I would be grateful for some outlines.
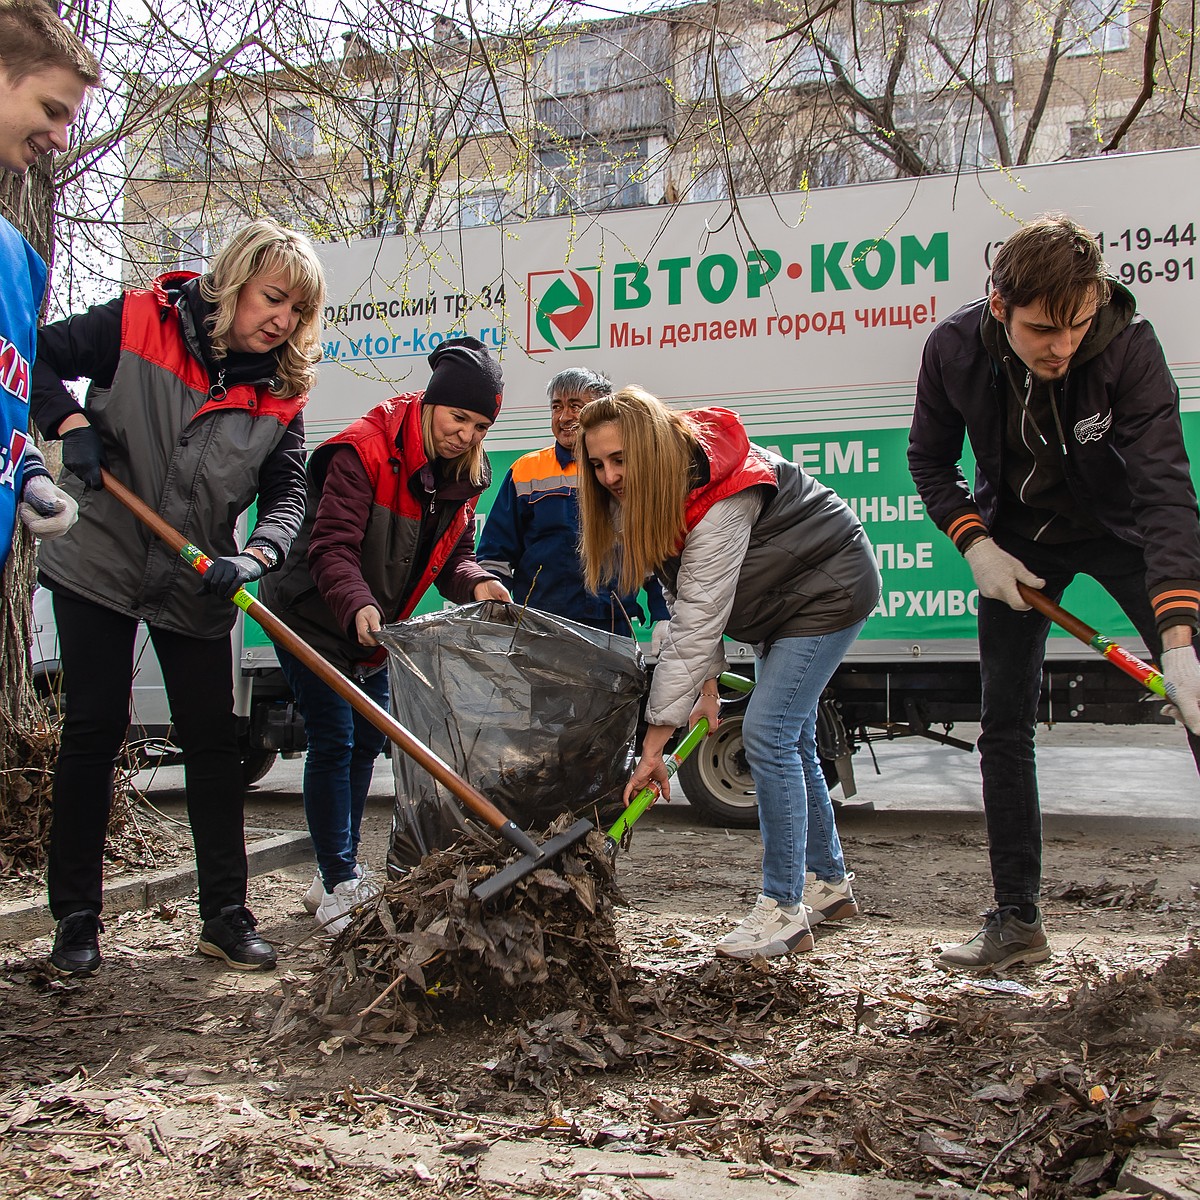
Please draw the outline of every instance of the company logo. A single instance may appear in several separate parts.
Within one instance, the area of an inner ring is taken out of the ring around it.
[[[597,349],[600,344],[599,266],[545,272],[531,272],[528,276],[528,307],[527,346],[530,353],[542,353],[565,349]]]
[[[1080,444],[1084,444],[1101,439],[1111,426],[1112,420],[1112,412],[1104,416],[1099,414],[1089,417],[1077,423],[1074,428],[1075,437]]]

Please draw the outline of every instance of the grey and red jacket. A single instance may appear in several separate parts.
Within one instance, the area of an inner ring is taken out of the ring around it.
[[[355,616],[366,604],[378,607],[385,625],[408,617],[431,584],[455,604],[472,601],[476,584],[494,577],[477,563],[474,552],[474,516],[477,499],[490,483],[490,467],[478,486],[465,479],[443,478],[425,455],[420,416],[421,393],[398,396],[382,403],[313,452],[308,467],[309,503],[302,529],[282,570],[265,581],[260,593],[265,603],[289,626],[344,672],[384,661],[384,650],[360,645],[355,632]]]
[[[282,558],[287,553],[304,517],[303,396],[273,397],[275,355],[243,355],[229,373],[208,357],[210,342],[199,325],[209,308],[200,298],[195,274],[179,272],[161,276],[153,285],[43,328],[39,335],[31,413],[45,434],[54,437],[63,418],[80,408],[61,383],[62,379],[91,378],[84,412],[103,440],[108,469],[177,531],[211,557],[237,554],[237,519],[257,500],[257,523],[248,541],[272,545]],[[40,543],[38,566],[41,582],[164,629],[204,639],[227,637],[238,611],[225,598],[202,593],[198,574],[106,491],[86,490],[78,477],[64,472],[61,484],[79,503],[79,521],[64,537]]]
[[[1104,530],[1144,551],[1148,592],[1160,631],[1174,624],[1200,625],[1200,519],[1182,434],[1178,391],[1152,326],[1135,316],[1096,355],[1073,364],[1055,394],[1062,431],[1063,470],[1075,504]],[[987,348],[981,332],[988,302],[983,298],[961,308],[936,327],[924,348],[907,457],[912,478],[931,518],[963,551],[994,528],[1004,493],[1006,408],[1009,402],[1009,374]],[[965,434],[977,459],[973,490],[960,467]],[[1133,305],[1128,292],[1115,283],[1112,304]]]

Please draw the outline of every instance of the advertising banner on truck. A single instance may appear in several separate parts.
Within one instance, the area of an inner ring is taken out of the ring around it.
[[[794,460],[846,498],[865,523],[883,573],[885,593],[854,655],[973,652],[975,598],[970,571],[925,515],[906,467],[907,435],[922,344],[936,322],[986,291],[992,254],[1018,224],[1046,211],[1065,211],[1097,233],[1114,274],[1129,286],[1158,333],[1181,391],[1185,432],[1196,447],[1200,384],[1196,331],[1200,318],[1200,150],[1182,150],[748,198],[737,202],[689,203],[448,231],[418,239],[383,238],[323,250],[330,281],[322,375],[305,419],[314,446],[384,397],[424,387],[429,351],[446,337],[466,333],[484,340],[500,357],[506,377],[505,409],[486,443],[498,480],[517,455],[550,443],[546,382],[558,371],[577,364],[605,372],[617,386],[637,382],[675,407],[723,405],[740,413],[754,440]],[[1081,584],[1067,597],[1104,629],[1126,635],[1128,626],[1100,590]]]

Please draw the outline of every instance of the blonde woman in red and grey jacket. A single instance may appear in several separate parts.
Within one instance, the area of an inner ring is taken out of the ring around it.
[[[236,612],[227,597],[283,561],[300,526],[304,511],[303,410],[320,355],[319,322],[325,294],[322,269],[310,241],[269,221],[257,221],[232,236],[202,278],[183,271],[40,330],[31,414],[46,435],[63,439],[64,489],[79,503],[79,521],[66,537],[41,544],[39,581],[52,590],[68,704],[55,776],[48,881],[51,910],[59,923],[50,964],[62,975],[89,975],[100,966],[102,863],[114,769],[127,727],[138,621],[146,622],[160,664],[185,765],[187,802],[196,855],[202,928],[198,950],[242,970],[270,969],[277,959],[246,906],[247,874],[243,826],[243,785],[233,706],[230,632]],[[102,465],[215,561],[202,580],[103,489]],[[241,552],[234,537],[238,518],[257,500],[257,522]],[[92,381],[82,409],[61,382],[83,377]]]
[[[500,368],[479,340],[463,337],[445,341],[428,356],[432,373],[425,391],[388,399],[315,451],[309,464],[309,504],[304,526],[281,572],[263,585],[262,599],[278,616],[385,708],[389,699],[386,655],[373,636],[383,625],[407,618],[431,584],[455,604],[486,600],[511,601],[509,591],[475,560],[474,515],[477,499],[490,483],[490,467],[481,443],[500,410],[503,386]],[[308,742],[304,781],[305,810],[319,869],[303,902],[327,935],[345,927],[353,908],[375,890],[358,859],[360,824],[374,766],[385,736],[283,647],[277,647],[280,662],[303,715]]]
[[[626,800],[653,780],[670,797],[663,750],[676,728],[706,718],[714,731],[718,723],[717,678],[725,668],[723,634],[757,646],[756,684],[743,721],[744,746],[756,786],[763,847],[762,891],[752,912],[714,947],[719,955],[738,958],[771,957],[813,949],[812,925],[858,914],[816,748],[815,727],[819,696],[878,601],[881,579],[861,524],[840,497],[793,464],[751,443],[738,415],[721,407],[675,412],[639,387],[629,386],[582,408],[578,444],[582,563],[589,588],[614,575],[625,589],[655,572],[672,614],[646,705],[647,726],[637,766],[625,792]]]

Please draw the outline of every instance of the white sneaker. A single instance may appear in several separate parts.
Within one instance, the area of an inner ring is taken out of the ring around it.
[[[716,953],[721,956],[744,959],[760,956],[767,958],[809,951],[814,948],[814,940],[809,925],[807,912],[803,903],[791,909],[781,906],[773,899],[760,895],[754,909],[739,925],[716,944]]]
[[[326,895],[322,879],[318,871],[302,899],[303,906],[308,913],[315,915],[320,907],[322,900]]]
[[[350,922],[355,908],[373,895],[378,889],[371,886],[364,887],[361,880],[356,878],[337,883],[332,893],[325,893],[314,918],[323,935],[333,937],[343,931]]]
[[[302,903],[308,913],[315,915],[326,895],[322,879],[318,871],[303,897]],[[361,880],[365,877],[369,868],[364,860],[356,864],[355,877]]]
[[[848,872],[840,882],[830,882],[819,879],[810,871],[806,876],[803,904],[808,910],[809,926],[815,926],[824,921],[836,921],[848,919],[857,915],[860,911],[852,891],[851,884],[855,877],[854,872]]]

